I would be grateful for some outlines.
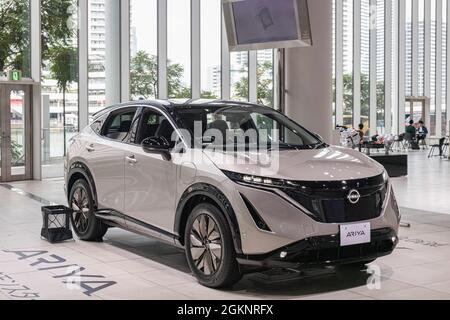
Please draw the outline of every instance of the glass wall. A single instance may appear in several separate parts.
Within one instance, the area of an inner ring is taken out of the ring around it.
[[[201,98],[208,99],[221,99],[222,83],[221,79],[222,75],[221,60],[222,47],[221,28],[221,0],[201,0],[201,83]]]
[[[361,64],[360,69],[361,85],[360,89],[361,95],[361,117],[359,123],[364,125],[367,134],[369,134],[370,122],[370,65],[371,59],[370,55],[371,47],[370,45],[371,41],[371,27],[375,28],[372,21],[370,0],[361,0],[361,9],[360,31],[361,35],[360,40],[360,59]]]
[[[232,52],[230,55],[230,72],[231,94],[231,99],[239,101],[249,101],[249,53],[244,51],[242,52]]]
[[[91,116],[106,107],[106,13],[105,0],[89,0],[88,3],[88,87],[89,115]]]
[[[353,126],[353,112],[354,108],[353,103],[353,0],[343,0],[343,71],[343,82],[344,88],[343,97],[343,122],[340,124],[338,119],[337,121],[339,125],[349,126]]]
[[[385,64],[385,27],[384,29],[385,21],[385,5],[386,5],[384,0],[377,0],[376,9],[376,54],[376,62],[377,66],[376,71],[376,84],[377,88],[376,92],[377,96],[377,113],[377,130],[378,134],[385,134],[385,118],[386,114],[385,109]]]
[[[423,118],[422,114],[411,115],[410,104],[405,103],[406,96],[426,97],[430,99],[429,116],[423,119],[428,125],[432,136],[444,135],[448,126],[447,111],[448,99],[447,70],[448,58],[447,45],[448,37],[447,17],[449,4],[447,0],[405,0],[401,2],[394,0],[361,0],[357,2],[346,0],[333,0],[333,95],[343,100],[338,102],[343,104],[343,114],[336,115],[336,123],[352,127],[359,119],[352,120],[357,111],[361,110],[361,122],[375,124],[370,116],[376,114],[376,128],[370,128],[370,134],[402,133],[406,124],[412,119],[417,121]],[[354,87],[355,79],[354,72],[361,76],[361,86]],[[337,70],[343,70],[342,79],[335,79]],[[376,82],[376,99],[370,96],[375,87],[373,82]],[[359,41],[354,41],[354,30],[358,31]],[[337,18],[337,8],[342,8],[342,16]],[[361,3],[360,11],[354,8],[355,3]],[[401,109],[405,110],[405,118],[400,119]],[[336,83],[343,83],[343,88],[336,87]],[[336,102],[334,97],[332,107],[335,111]],[[354,59],[353,54],[358,54],[358,59]],[[343,23],[336,24],[341,18]],[[355,96],[362,98],[355,101]],[[391,70],[388,75],[385,70]],[[343,37],[338,39],[338,35]]]
[[[448,62],[447,59],[447,9],[448,4],[447,1],[443,1],[442,8],[442,27],[441,25],[442,33],[441,49],[442,51],[442,90],[441,88],[442,96],[442,102],[441,100],[442,105],[441,128],[440,136],[445,136],[447,133],[448,120],[447,117],[447,98],[448,100],[447,91],[447,86],[448,76],[446,67]]]
[[[0,15],[1,19],[0,24],[0,72],[11,70],[21,71],[24,78],[31,78],[31,72],[30,27],[30,0],[0,0]],[[15,23],[10,23],[12,21]]]
[[[274,72],[273,74],[274,66],[274,50],[262,50],[257,52],[257,103],[269,106],[274,106]]]
[[[182,99],[190,99],[192,95],[191,90],[191,5],[190,1],[180,0],[167,0],[167,5],[168,19],[167,23],[168,31],[167,37],[168,45],[168,65],[167,70],[168,94],[169,98]]]
[[[131,0],[130,3],[130,96],[132,100],[144,99],[146,100],[158,98],[158,48],[157,44],[158,34],[158,29],[157,25],[158,21],[157,12],[157,0]]]
[[[78,59],[78,5],[77,0],[64,0],[58,1],[56,9],[54,1],[41,0],[42,55],[42,106],[43,136],[42,154],[43,178],[57,177],[63,175],[63,159],[66,153],[67,142],[79,129],[79,120]]]

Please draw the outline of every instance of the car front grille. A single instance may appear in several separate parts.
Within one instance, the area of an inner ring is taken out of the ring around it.
[[[311,213],[314,220],[324,223],[348,223],[374,219],[378,217],[382,214],[383,205],[385,201],[387,193],[387,186],[382,176],[372,178],[357,180],[337,182],[298,182],[296,187],[282,190],[284,193]],[[349,193],[354,190],[358,191],[360,198],[355,204],[348,199]]]

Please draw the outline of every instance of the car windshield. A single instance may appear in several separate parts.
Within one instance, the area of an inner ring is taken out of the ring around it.
[[[234,148],[238,148],[245,147],[246,149],[261,148],[276,149],[274,148],[287,149],[315,149],[323,147],[324,143],[316,136],[280,113],[266,107],[250,106],[224,106],[204,107],[190,106],[177,108],[176,112],[183,125],[184,129],[188,130],[194,145],[201,145],[204,147],[211,145],[218,147],[224,146],[227,150]]]

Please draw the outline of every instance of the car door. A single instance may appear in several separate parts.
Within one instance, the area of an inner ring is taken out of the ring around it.
[[[123,212],[124,208],[124,180],[125,152],[124,147],[130,134],[132,124],[136,114],[138,107],[127,107],[111,112],[106,121],[100,133],[87,143],[86,150],[89,167],[94,178],[99,205],[99,209],[113,209],[119,212]]]
[[[141,113],[139,123],[136,127],[135,138],[134,144],[128,145],[126,149],[125,172],[125,214],[134,219],[138,220],[138,228],[144,227],[149,228],[156,227],[158,231],[172,233],[174,224],[175,214],[176,179],[177,175],[177,166],[172,160],[168,161],[162,155],[146,153],[141,146],[141,142],[146,138],[152,137],[163,136],[167,138],[171,142],[171,135],[175,130],[171,120],[167,118],[164,114],[155,108],[149,107],[144,107]]]

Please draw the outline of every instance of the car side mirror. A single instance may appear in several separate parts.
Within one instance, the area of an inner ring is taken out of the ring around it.
[[[167,161],[171,161],[172,157],[170,152],[171,146],[167,139],[163,137],[151,137],[144,140],[143,141],[141,145],[142,145],[143,150],[147,153],[155,154],[159,154],[163,156],[163,158]]]

